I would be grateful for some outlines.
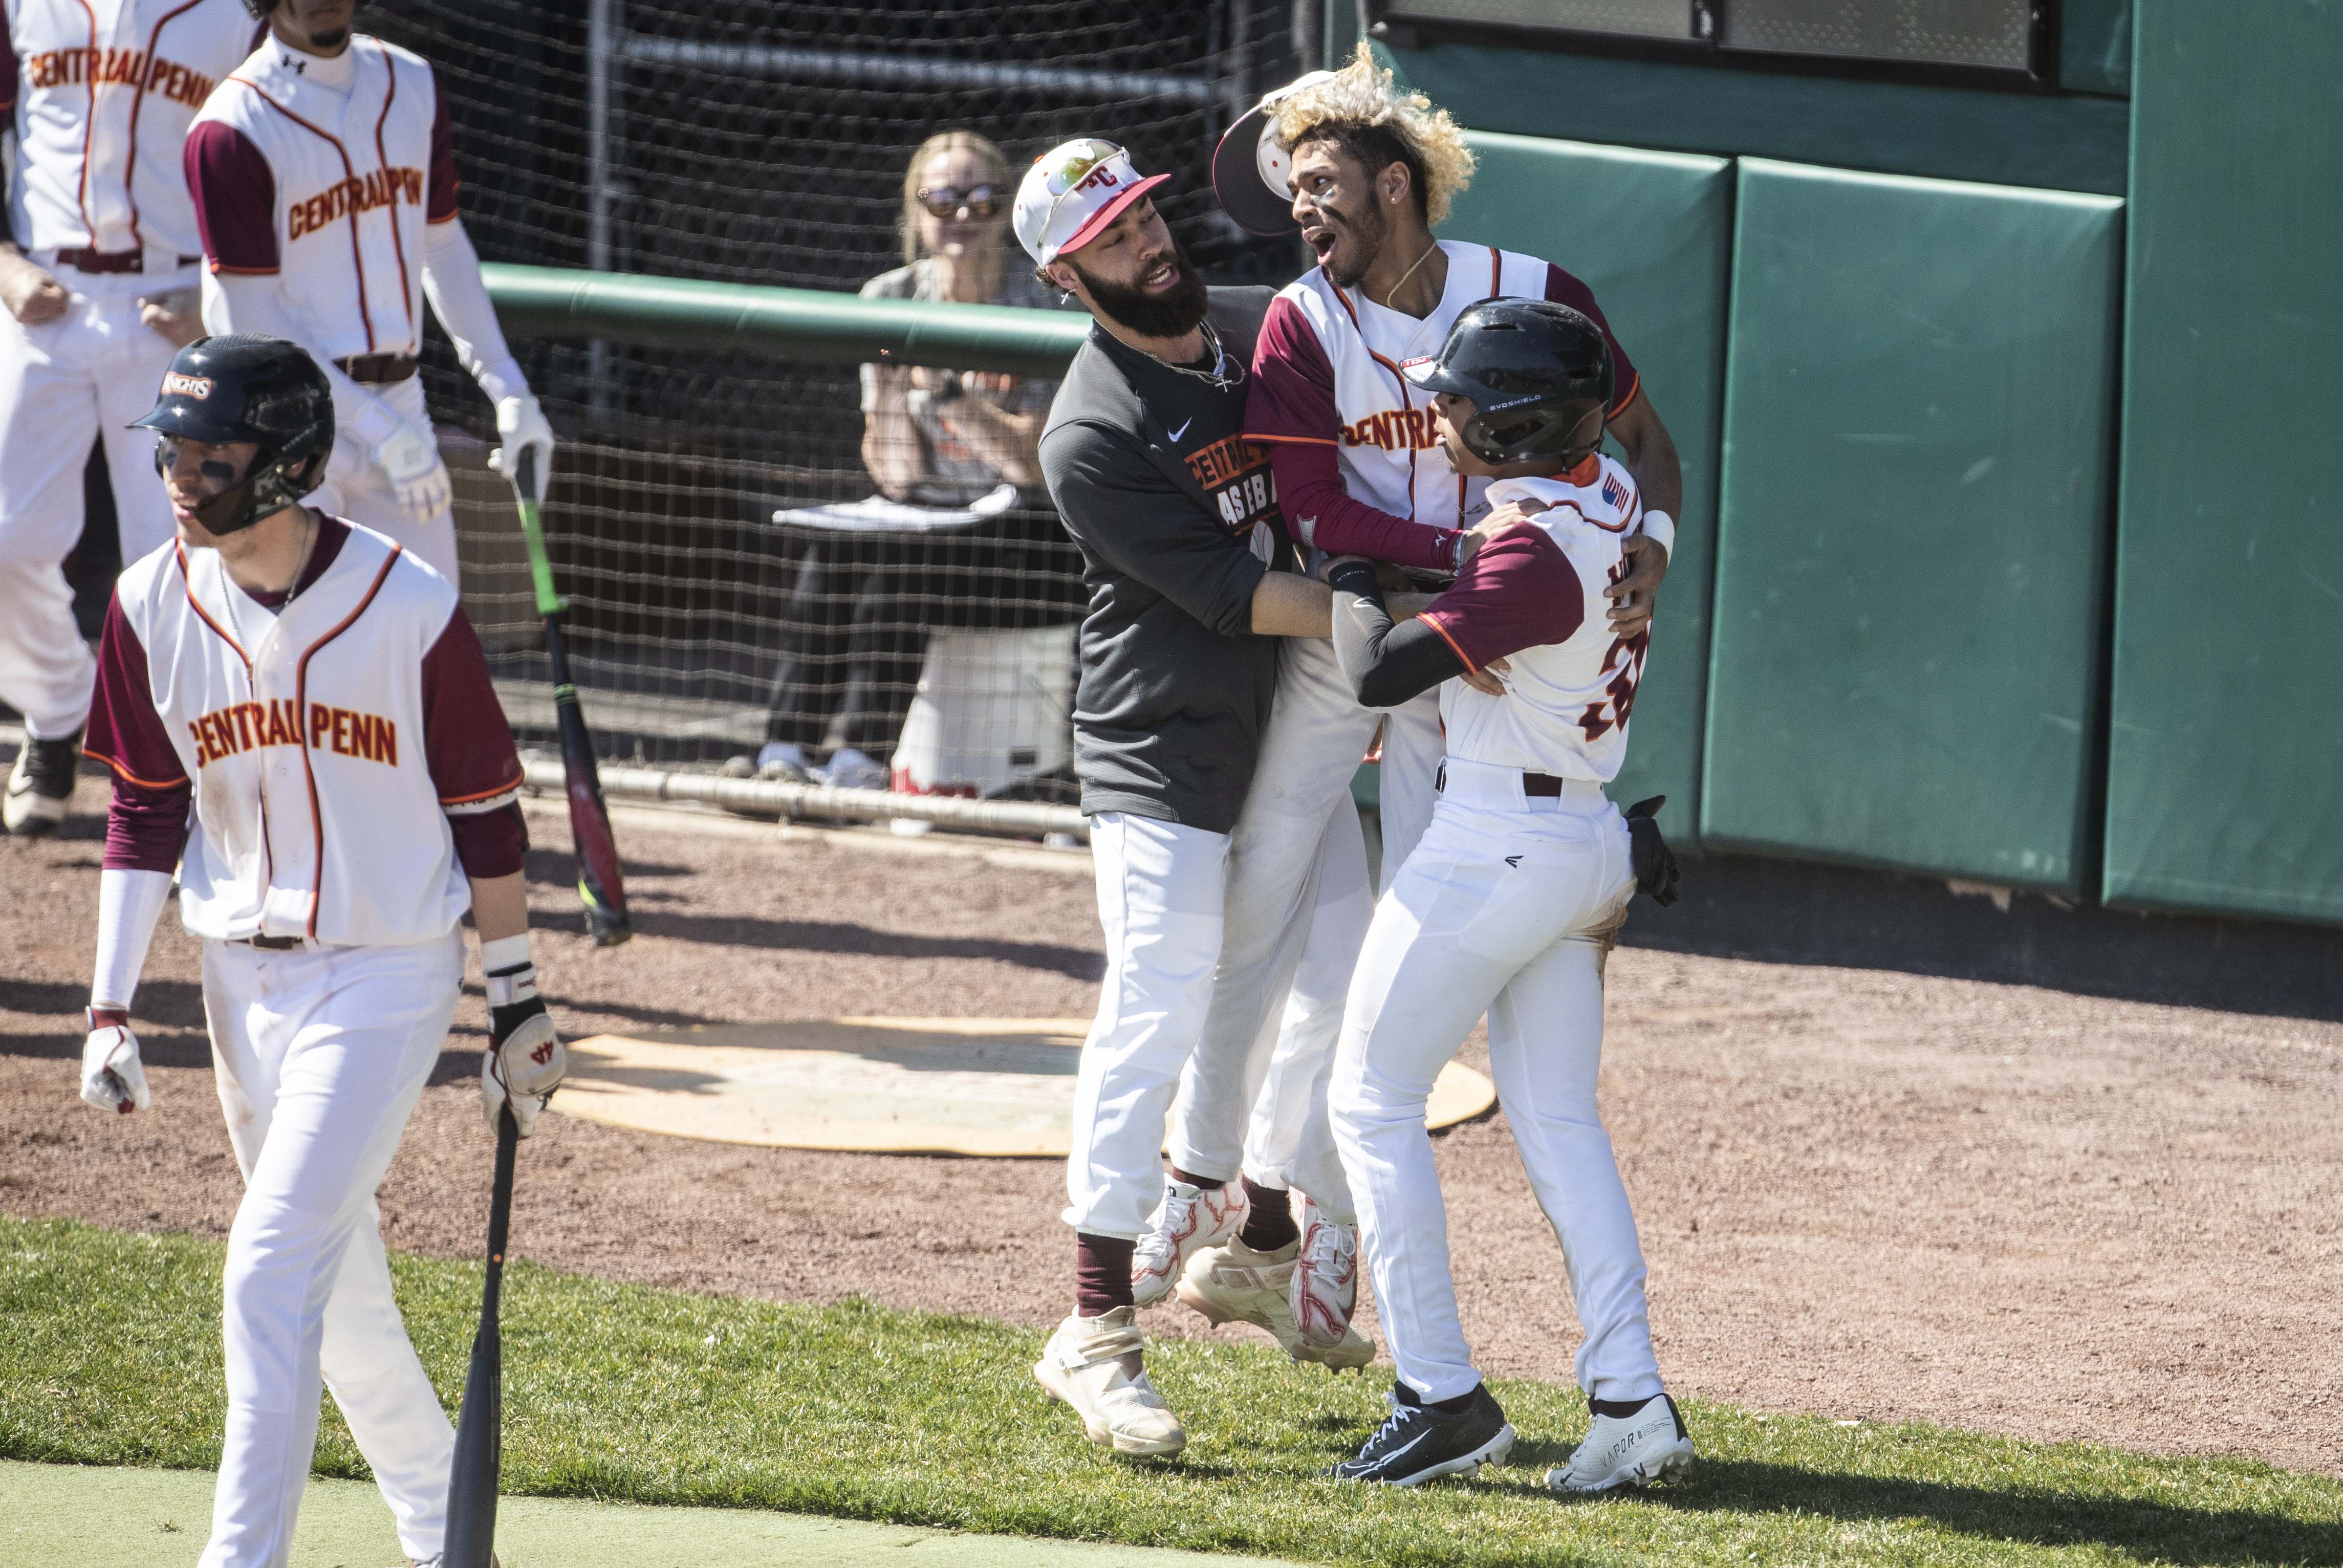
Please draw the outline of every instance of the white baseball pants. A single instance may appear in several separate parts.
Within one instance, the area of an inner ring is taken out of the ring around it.
[[[1434,777],[1443,749],[1435,690],[1387,713],[1358,705],[1326,639],[1288,638],[1281,644],[1278,684],[1252,783],[1231,839],[1226,929],[1209,1013],[1170,1142],[1174,1165],[1196,1173],[1231,1181],[1249,1167],[1245,1139],[1278,1038],[1276,1027],[1309,941],[1318,895],[1317,865],[1332,812],[1349,802],[1350,784],[1380,719],[1385,723],[1381,780],[1386,874],[1414,847],[1432,814]],[[1346,987],[1354,950],[1331,938],[1314,955],[1322,969],[1305,987],[1312,995],[1340,994]],[[1309,1080],[1298,1069],[1279,1080],[1285,1091]],[[1264,1151],[1265,1166],[1287,1161],[1274,1150]],[[1282,1111],[1271,1119],[1279,1126],[1292,1122]]]
[[[1098,1013],[1081,1051],[1072,1119],[1065,1222],[1093,1236],[1134,1240],[1142,1234],[1162,1198],[1164,1130],[1183,1069],[1196,1050],[1222,945],[1229,836],[1118,811],[1091,818],[1091,849],[1107,960]]]
[[[400,505],[387,477],[364,447],[345,430],[337,430],[325,481],[304,503],[383,533],[460,586],[458,546],[451,507],[445,507],[419,522]],[[430,427],[420,375],[397,382],[367,387],[403,417]]]
[[[175,273],[91,275],[55,264],[54,253],[35,252],[31,256],[71,294],[66,313],[52,321],[25,326],[0,308],[0,700],[24,713],[32,736],[51,740],[71,736],[85,723],[94,687],[96,663],[73,618],[71,593],[60,564],[74,548],[85,523],[83,474],[94,439],[103,439],[126,563],[137,559],[167,543],[175,530],[166,494],[154,466],[154,434],[125,427],[152,409],[175,347],[139,320],[139,299],[197,283],[195,266]]]
[[[407,1556],[427,1562],[441,1552],[454,1432],[407,1336],[392,1292],[374,1197],[441,1048],[456,1006],[466,956],[459,930],[422,945],[268,951],[215,940],[204,943],[204,988],[219,1094],[247,1190],[231,1229],[226,1269],[224,1321],[228,1408],[212,1532],[200,1568],[280,1568],[290,1560],[295,1524],[312,1461],[323,1385],[330,1388],[393,1513]]]
[[[1634,883],[1625,819],[1592,782],[1572,784],[1561,799],[1524,798],[1519,771],[1451,759],[1431,827],[1378,906],[1350,991],[1329,1100],[1334,1135],[1358,1202],[1375,1298],[1401,1378],[1428,1402],[1458,1397],[1479,1382],[1459,1322],[1443,1199],[1424,1119],[1433,1082],[1485,1010],[1495,1086],[1534,1194],[1558,1237],[1585,1338],[1574,1360],[1578,1383],[1594,1399],[1639,1402],[1662,1392],[1648,1322],[1644,1265],[1628,1199],[1595,1101],[1603,1023],[1603,959]]]

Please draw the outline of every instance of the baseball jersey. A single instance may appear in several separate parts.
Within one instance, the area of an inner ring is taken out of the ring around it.
[[[1454,678],[1441,684],[1440,703],[1448,755],[1469,760],[1607,783],[1615,777],[1624,758],[1629,721],[1648,646],[1649,628],[1625,638],[1613,634],[1604,590],[1631,570],[1622,546],[1641,528],[1642,504],[1632,477],[1615,460],[1597,455],[1565,477],[1490,480],[1486,496],[1493,508],[1514,501],[1539,507],[1529,528],[1507,529],[1484,544],[1454,583],[1422,613],[1472,670],[1503,657],[1505,694],[1490,697]]]
[[[214,271],[277,276],[284,301],[309,332],[308,345],[331,360],[366,354],[418,355],[423,338],[424,226],[458,216],[451,125],[432,69],[418,55],[370,36],[355,35],[341,55],[320,59],[267,39],[213,93],[186,138],[185,170],[209,265]]]
[[[455,587],[384,536],[327,518],[301,587],[274,611],[229,579],[217,551],[169,545],[133,564],[118,580],[104,633],[85,749],[118,778],[106,863],[135,869],[168,869],[172,839],[182,837],[181,910],[186,928],[203,938],[307,937],[333,945],[411,945],[445,937],[469,905],[469,875],[496,875],[519,869],[519,830],[509,811],[521,782],[520,763]],[[451,818],[496,824],[505,842],[463,853]]]
[[[1485,480],[1457,476],[1440,446],[1431,395],[1403,377],[1401,365],[1439,354],[1458,315],[1473,303],[1498,297],[1545,298],[1567,305],[1594,319],[1610,339],[1614,367],[1614,415],[1625,409],[1639,387],[1639,377],[1583,281],[1542,259],[1486,246],[1441,240],[1449,268],[1439,307],[1420,321],[1333,284],[1322,266],[1282,289],[1262,324],[1245,426],[1248,439],[1278,447],[1288,521],[1297,538],[1329,553],[1357,553],[1405,565],[1444,568],[1452,558],[1454,532],[1484,514]],[[1287,482],[1286,451],[1305,448],[1333,455],[1341,489]]]
[[[0,108],[14,105],[16,149],[8,184],[9,224],[16,242],[26,250],[148,251],[192,257],[201,247],[182,166],[182,148],[190,126],[216,84],[236,67],[250,50],[256,25],[239,0],[5,0],[6,28],[0,44]]]

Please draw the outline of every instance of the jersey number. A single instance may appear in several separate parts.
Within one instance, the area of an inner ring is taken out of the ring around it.
[[[1623,727],[1629,721],[1648,647],[1649,625],[1631,638],[1614,638],[1606,654],[1601,669],[1616,672],[1605,688],[1605,699],[1587,705],[1579,721],[1587,741],[1595,740],[1614,727]],[[1623,559],[1610,576],[1614,584],[1624,576],[1630,564]]]

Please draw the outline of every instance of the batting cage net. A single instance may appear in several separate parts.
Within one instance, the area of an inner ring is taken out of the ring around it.
[[[880,390],[856,365],[784,362],[759,353],[516,338],[512,346],[563,439],[545,514],[577,681],[605,758],[704,768],[786,742],[816,765],[845,747],[890,769],[898,788],[1070,800],[1072,632],[1083,603],[1079,560],[1036,481],[998,441],[956,443],[946,401],[982,397],[1012,416],[1046,408],[1051,384],[1033,378],[941,378],[898,368],[888,417],[866,420],[864,402]],[[1000,302],[1051,307],[1007,225],[1014,183],[1040,151],[1078,134],[1108,136],[1170,179],[1159,202],[1190,254],[1213,281],[1284,282],[1300,268],[1294,245],[1255,241],[1224,219],[1209,192],[1208,156],[1231,118],[1299,69],[1289,0],[1181,0],[1143,7],[1072,0],[1012,5],[733,5],[708,0],[586,0],[560,8],[509,0],[407,0],[361,10],[359,24],[432,61],[452,112],[465,221],[485,261],[855,292],[920,252],[906,171],[931,136],[971,131],[999,147]],[[434,327],[426,385],[457,487],[467,603],[490,651],[510,715],[526,741],[551,735],[552,708],[512,494],[485,466],[494,417]]]

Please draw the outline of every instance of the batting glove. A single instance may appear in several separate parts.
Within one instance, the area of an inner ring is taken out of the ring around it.
[[[1633,804],[1624,813],[1631,836],[1631,861],[1638,890],[1664,908],[1677,901],[1678,862],[1661,833],[1655,817],[1667,798],[1660,795]]]
[[[417,523],[426,522],[450,505],[452,486],[429,428],[420,423],[402,420],[370,453],[371,458],[388,478],[398,505]]]
[[[534,965],[526,963],[488,973],[486,987],[490,1006],[492,1046],[483,1054],[482,1088],[484,1117],[491,1131],[497,1131],[499,1111],[509,1103],[521,1138],[532,1136],[535,1121],[564,1079],[567,1055],[542,999],[537,992]]]
[[[548,489],[555,437],[536,397],[527,394],[502,398],[497,405],[498,430],[503,444],[489,454],[489,467],[515,483],[520,471],[519,457],[524,449],[536,454],[532,470],[537,492],[528,499],[541,500]]]
[[[152,1096],[141,1065],[138,1044],[124,1013],[92,1010],[83,1057],[80,1097],[92,1107],[126,1114],[150,1107]]]

